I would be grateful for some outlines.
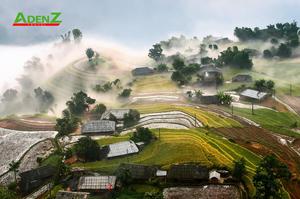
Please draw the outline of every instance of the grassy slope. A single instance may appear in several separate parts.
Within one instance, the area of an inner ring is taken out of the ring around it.
[[[135,105],[131,105],[132,108],[136,108],[137,109],[142,113],[167,112],[165,111],[181,111],[186,113],[192,116],[196,116],[196,118],[204,124],[210,127],[241,127],[241,124],[238,122],[229,118],[220,117],[220,116],[214,113],[202,110],[199,108],[194,107],[175,104],[168,104],[162,103],[160,104],[155,104]]]
[[[233,113],[247,118],[259,124],[263,127],[272,131],[282,134],[294,137],[300,137],[300,134],[295,132],[291,130],[291,125],[295,123],[300,124],[300,117],[290,112],[279,112],[267,109],[258,109],[254,111],[254,115],[252,115],[252,113],[251,109],[235,108]],[[232,111],[228,108],[224,108],[229,112],[231,112]]]
[[[175,82],[172,81],[169,73],[165,73],[167,74],[159,74],[147,76],[137,77],[134,82],[132,89],[134,94],[152,92],[175,92],[179,90],[179,89]]]

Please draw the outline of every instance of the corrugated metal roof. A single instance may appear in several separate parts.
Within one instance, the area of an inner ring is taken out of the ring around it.
[[[138,153],[139,151],[138,147],[136,145],[133,141],[122,141],[124,142],[120,142],[112,144],[109,145],[109,151],[107,155],[108,158],[114,157],[121,156],[129,154]]]
[[[105,119],[109,119],[110,115],[111,114],[115,116],[116,118],[116,119],[120,120],[124,119],[124,114],[128,114],[130,110],[131,109],[111,109],[107,111],[103,114],[102,118]]]
[[[239,95],[255,99],[258,99],[259,100],[264,98],[267,94],[267,93],[256,91],[258,90],[247,89],[245,90]]]
[[[167,176],[167,171],[161,170],[157,170],[156,172],[156,176],[160,177],[165,176]]]
[[[116,176],[84,176],[79,178],[78,189],[81,190],[101,190],[110,189],[114,189],[116,180]]]
[[[110,132],[114,132],[115,130],[116,123],[114,121],[104,120],[93,120],[95,121],[90,121],[83,125],[82,128],[82,133],[93,133]]]

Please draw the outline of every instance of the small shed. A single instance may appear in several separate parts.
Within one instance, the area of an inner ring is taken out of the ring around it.
[[[58,193],[56,195],[56,199],[88,199],[89,195],[89,193],[87,192],[80,192],[64,191],[58,191]]]
[[[108,145],[108,151],[107,158],[112,158],[127,155],[134,154],[139,152],[139,150],[135,143],[134,142],[130,140],[131,141],[124,141]]]
[[[21,180],[20,182],[20,186],[21,192],[26,193],[30,193],[47,182],[55,173],[56,172],[56,168],[52,166],[48,165],[46,166],[44,166],[34,169],[20,173]]]
[[[108,120],[110,119],[110,115],[113,115],[116,119],[121,121],[124,120],[124,115],[129,113],[130,111],[130,109],[111,109],[107,111],[102,115],[102,119],[104,120]]]
[[[83,191],[95,192],[100,191],[109,191],[114,189],[115,188],[116,180],[116,176],[81,176],[78,183],[78,190]]]
[[[203,95],[201,96],[200,97],[200,102],[203,104],[218,104],[219,100],[218,102],[218,98],[217,95]]]
[[[241,74],[237,75],[232,78],[232,82],[252,82],[252,76],[250,75],[244,74]]]
[[[138,67],[136,68],[131,71],[133,76],[139,76],[150,75],[154,73],[155,72],[153,68],[149,67]]]
[[[177,165],[173,165],[171,166],[169,172],[168,170],[167,178],[171,180],[207,180],[209,176],[209,172],[207,168],[202,166],[190,164],[179,164]]]
[[[220,182],[221,176],[221,174],[215,170],[213,170],[209,172],[209,181],[213,183],[216,183]]]
[[[260,101],[266,98],[269,94],[264,92],[260,92],[256,90],[251,89],[248,89],[244,90],[244,91],[240,93],[241,98],[245,100],[251,100]]]
[[[93,120],[84,124],[81,129],[82,134],[88,134],[86,135],[94,134],[107,135],[112,134],[115,132],[116,128],[116,123],[115,121],[103,120]]]
[[[135,164],[121,164],[118,169],[119,172],[123,172],[128,171],[130,174],[132,179],[135,180],[147,180],[153,177],[155,177],[156,171],[157,170],[155,167],[151,166]]]

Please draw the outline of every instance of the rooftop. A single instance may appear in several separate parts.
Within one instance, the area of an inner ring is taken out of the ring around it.
[[[215,170],[211,171],[209,173],[209,179],[217,178],[219,181],[220,177],[220,173]]]
[[[114,189],[115,187],[116,180],[116,176],[84,176],[79,178],[78,189],[81,190],[105,190]]]
[[[169,171],[168,172],[167,177],[171,179],[196,179],[194,180],[201,179],[208,179],[208,169],[205,167],[200,166],[191,164],[180,164],[176,165],[172,165]]]
[[[108,119],[110,118],[110,114],[111,114],[116,117],[116,119],[120,120],[124,119],[124,115],[129,113],[130,109],[111,109],[107,111],[103,114],[102,119]]]
[[[148,179],[155,176],[156,172],[156,168],[152,166],[143,165],[135,164],[121,164],[119,168],[119,170],[128,170],[130,173],[132,178],[138,180],[143,180]]]
[[[104,120],[95,120],[85,123],[82,127],[82,133],[101,133],[110,132],[114,132],[115,130],[116,123],[114,121]]]
[[[268,94],[264,92],[260,92],[256,90],[251,89],[247,89],[243,91],[243,93],[242,91],[240,95],[246,97],[260,100],[261,99],[262,99]]]
[[[56,196],[56,199],[87,199],[89,194],[90,193],[84,192],[79,192],[63,191],[59,191]]]
[[[107,155],[108,158],[116,157],[131,154],[138,153],[139,151],[138,147],[136,145],[133,141],[122,141],[117,143],[111,144],[107,147],[109,147],[109,151]]]

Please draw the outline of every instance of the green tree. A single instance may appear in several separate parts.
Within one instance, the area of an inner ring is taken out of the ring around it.
[[[224,92],[219,92],[217,95],[217,96],[219,103],[219,104],[224,105],[230,105],[232,101],[233,100],[231,96],[227,94],[222,93]]]
[[[153,59],[157,62],[162,60],[164,57],[163,53],[162,55],[163,50],[160,44],[156,44],[152,46],[154,47],[150,49],[148,55],[149,57]]]
[[[181,71],[185,66],[184,60],[183,59],[178,57],[179,58],[175,58],[172,64],[173,68],[178,71]]]
[[[122,167],[121,167],[117,170],[116,175],[117,177],[120,181],[123,186],[128,185],[133,181],[132,176],[132,175],[129,169]]]
[[[137,129],[136,127],[136,131],[133,134],[131,138],[134,142],[143,142],[147,143],[147,144],[151,142],[151,141],[154,137],[153,133],[152,132],[152,131],[147,128],[142,127],[138,127]]]
[[[64,117],[56,119],[56,121],[55,130],[58,131],[58,135],[56,136],[61,137],[66,136],[73,132],[78,128],[78,124],[80,120],[76,116],[72,115],[68,109],[66,109],[62,112]]]
[[[145,192],[144,197],[143,199],[163,199],[163,194],[160,192]]]
[[[157,71],[160,72],[164,72],[168,71],[168,68],[166,64],[161,63],[161,65],[160,63],[157,67]]]
[[[74,39],[76,43],[80,43],[80,42],[82,38],[82,32],[78,29],[73,29],[72,32]]]
[[[124,116],[124,127],[129,127],[134,125],[137,124],[140,119],[140,113],[138,111],[134,109],[130,109],[129,112],[130,113],[125,113]]]
[[[74,93],[70,100],[66,102],[66,104],[71,113],[77,116],[80,116],[90,107],[88,106],[95,103],[95,99],[88,97],[88,95],[82,91],[76,93]]]
[[[38,103],[38,110],[41,112],[45,112],[53,105],[54,101],[54,97],[50,92],[45,90],[45,91],[39,87],[35,89],[34,88],[35,97]]]
[[[90,62],[92,61],[92,57],[93,57],[95,53],[92,48],[88,48],[86,51],[86,54]]]
[[[93,140],[89,137],[83,137],[78,140],[74,147],[75,154],[86,161],[94,161],[99,160],[101,156],[101,152],[100,150],[101,148],[99,144],[94,140]]]
[[[279,47],[278,46],[277,54],[275,54],[281,58],[287,58],[291,57],[292,53],[292,52],[289,46],[285,44],[281,43]]]
[[[9,190],[5,187],[0,186],[0,198],[3,199],[18,199],[19,197],[14,192]]]
[[[14,174],[15,183],[17,183],[17,179],[16,175],[19,170],[18,170],[20,166],[20,161],[11,161],[13,162],[9,163],[9,171],[12,171]]]
[[[282,198],[281,188],[282,186],[280,180],[289,180],[291,176],[291,174],[287,166],[279,161],[276,157],[275,155],[267,155],[261,162],[257,168],[255,176],[253,178],[253,183],[256,189],[256,193],[255,198],[260,199],[278,199]]]
[[[2,95],[2,102],[11,102],[17,99],[17,97],[18,91],[14,89],[7,89]]]
[[[128,98],[130,95],[132,91],[132,89],[128,88],[124,89],[123,90],[119,95],[119,97],[126,98]]]
[[[272,52],[269,50],[267,49],[263,51],[263,57],[267,59],[269,59],[273,57]]]
[[[100,119],[102,115],[106,110],[106,106],[103,104],[97,104],[91,111],[91,113],[96,115],[95,117],[96,119]]]
[[[242,178],[246,172],[245,161],[245,160],[246,159],[242,158],[239,160],[234,162],[234,166],[232,174],[232,176],[236,179],[240,181],[242,180]]]
[[[204,93],[200,90],[195,90],[196,97],[199,99],[200,98],[201,98]]]

